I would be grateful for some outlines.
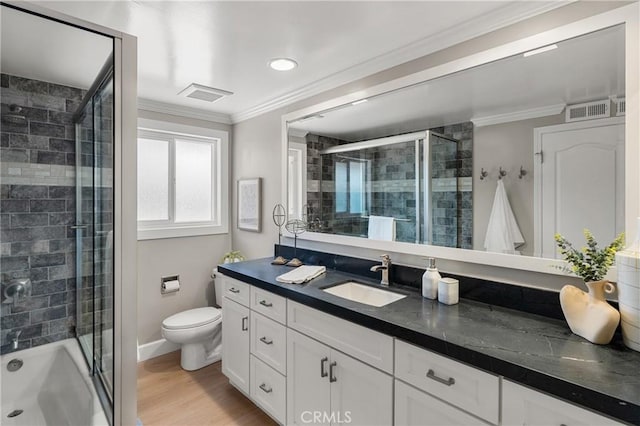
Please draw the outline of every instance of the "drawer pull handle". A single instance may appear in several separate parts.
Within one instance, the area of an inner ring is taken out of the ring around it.
[[[337,362],[333,361],[335,362],[330,363],[330,375],[329,379],[331,383],[338,381],[334,374],[334,367],[338,366],[337,365]]]
[[[323,378],[328,376],[328,374],[326,370],[326,362],[328,362],[328,357],[325,357],[321,359],[321,377]]]
[[[455,383],[455,379],[451,377],[448,378],[450,379],[444,379],[437,376],[436,375],[433,369],[429,369],[426,375],[427,377],[445,385],[450,386],[454,385]]]
[[[264,300],[262,300],[258,303],[261,305],[267,307],[271,307],[274,305],[270,302],[268,302]]]
[[[259,340],[264,343],[264,344],[269,345],[273,344],[273,340],[267,339],[266,336],[265,337],[261,337]]]
[[[248,323],[248,317],[242,317],[242,331],[246,331],[248,330],[248,326],[247,321]]]
[[[233,287],[229,288],[229,291],[233,293],[240,293],[240,290],[237,289]]]
[[[265,383],[262,383],[259,387],[260,389],[266,393],[270,393],[272,392],[272,388],[267,386]]]

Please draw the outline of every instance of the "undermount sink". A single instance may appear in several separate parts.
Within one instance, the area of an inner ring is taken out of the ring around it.
[[[368,305],[376,307],[381,307],[407,297],[404,295],[361,284],[353,281],[349,281],[341,284],[323,289],[326,292],[342,298]]]

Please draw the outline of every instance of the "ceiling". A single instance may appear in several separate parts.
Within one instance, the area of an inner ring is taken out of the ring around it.
[[[41,6],[137,36],[138,40],[138,89],[140,98],[158,103],[208,111],[229,122],[237,122],[382,70],[562,5],[564,1],[342,1],[150,1],[127,0],[123,1],[38,1]],[[12,29],[16,34],[9,33],[2,22],[3,48],[9,38],[12,52],[38,58],[52,48],[45,43],[38,44],[28,23]],[[27,68],[33,77],[51,81],[61,78],[63,83],[87,86],[88,72],[81,69],[55,73],[56,62],[32,61]],[[179,96],[179,92],[193,82],[234,93],[214,103],[208,103]],[[285,56],[295,59],[300,65],[291,72],[277,72],[267,67],[268,59]],[[76,57],[90,62],[91,52],[70,38],[65,49],[78,52]],[[47,41],[53,32],[47,31]]]
[[[353,141],[376,138],[463,122],[472,121],[476,124],[511,121],[513,117],[520,119],[561,113],[564,105],[604,99],[611,96],[623,97],[625,93],[625,37],[624,26],[616,26],[558,43],[557,49],[527,57],[521,54],[429,81],[419,85],[378,96],[358,105],[349,104],[294,123],[290,127],[312,133]]]

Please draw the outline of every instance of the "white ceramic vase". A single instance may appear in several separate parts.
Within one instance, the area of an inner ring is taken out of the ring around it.
[[[560,294],[560,303],[567,322],[572,332],[596,344],[608,344],[612,339],[620,320],[620,313],[605,300],[605,293],[612,293],[615,289],[613,285],[605,280],[585,283],[589,291],[585,292],[574,286],[568,284],[562,288]]]

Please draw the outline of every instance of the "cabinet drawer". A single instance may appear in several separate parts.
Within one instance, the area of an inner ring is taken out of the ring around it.
[[[391,374],[393,373],[393,338],[389,336],[336,317],[288,300],[287,305],[287,325],[291,328],[316,339],[355,358]]]
[[[252,400],[281,424],[285,424],[286,412],[286,381],[285,377],[252,355],[250,361],[250,396]]]
[[[282,374],[286,374],[286,327],[258,313],[251,311],[251,353]]]
[[[492,423],[497,424],[499,419],[499,378],[445,357],[401,341],[396,339],[395,376],[400,379],[412,385]]]
[[[286,324],[286,298],[274,294],[251,285],[250,293],[251,305],[251,309],[260,313],[282,324]]]
[[[464,412],[457,408],[435,398],[430,395],[404,383],[395,379],[395,425],[408,426],[443,425],[458,425],[462,426],[475,425],[488,425],[485,422]]]
[[[230,277],[224,276],[224,296],[241,304],[249,308],[250,294],[250,285],[248,284]]]
[[[569,426],[580,425],[584,426],[591,425],[618,425],[622,424],[610,419],[547,395],[503,379],[502,425],[564,425]]]

